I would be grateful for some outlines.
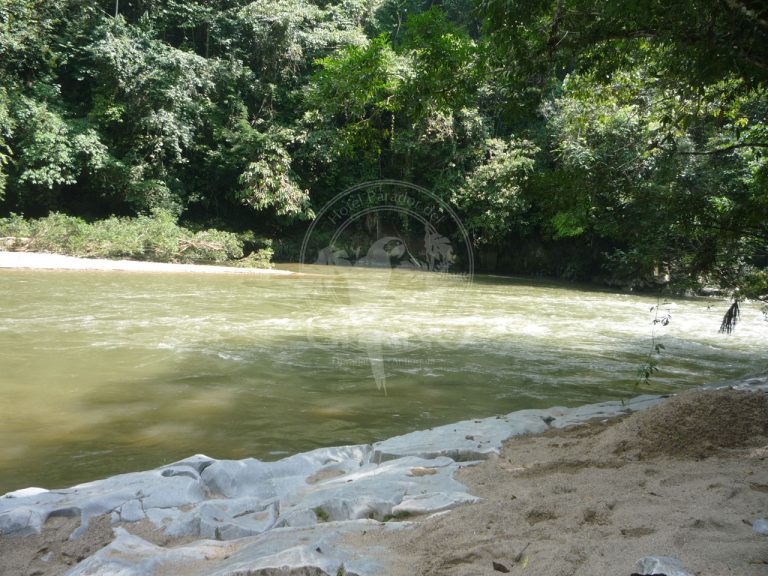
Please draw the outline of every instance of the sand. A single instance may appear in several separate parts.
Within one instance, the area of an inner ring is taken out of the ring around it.
[[[768,424],[766,394],[727,390],[686,392],[651,409],[626,418],[508,441],[499,457],[459,472],[457,478],[483,501],[419,521],[414,531],[385,535],[373,531],[353,540],[360,547],[382,546],[394,566],[387,576],[468,575],[529,574],[547,576],[630,575],[635,562],[644,556],[659,555],[677,557],[691,574],[755,576],[768,574],[768,537],[753,532],[750,522],[768,515]]]
[[[47,520],[42,534],[18,538],[0,537],[0,576],[59,576],[112,541],[113,533],[108,516],[102,516],[91,522],[87,531],[82,537],[75,540],[68,540],[69,535],[79,526],[79,518],[54,517]]]
[[[0,269],[71,270],[90,270],[136,272],[193,273],[214,274],[282,275],[287,276],[296,274],[286,270],[251,268],[240,268],[225,266],[190,264],[178,264],[142,261],[81,258],[77,257],[54,254],[27,252],[14,252],[0,251]]]
[[[439,576],[518,574],[547,576],[630,575],[636,559],[651,555],[676,556],[691,574],[755,576],[768,574],[768,537],[753,532],[751,522],[768,516],[768,394],[730,390],[685,392],[650,409],[626,417],[507,441],[500,456],[460,471],[456,477],[483,501],[425,518],[407,518],[415,523],[414,529],[385,535],[376,528],[348,540],[364,554],[378,554],[388,566],[385,576]],[[65,540],[78,520],[57,518],[48,521],[43,534],[22,539],[0,538],[0,575],[61,575],[74,563],[108,543],[113,536],[107,517],[93,523],[85,536],[75,542]],[[180,544],[159,538],[145,523],[122,525],[128,530],[166,547]]]

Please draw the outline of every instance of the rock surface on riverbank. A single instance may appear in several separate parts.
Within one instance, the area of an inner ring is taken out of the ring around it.
[[[739,384],[754,393],[728,391],[713,404],[683,396],[670,402],[595,431],[595,425],[562,432],[569,425],[615,417],[654,406],[663,399],[644,395],[626,403],[610,402],[580,407],[520,411],[501,417],[468,421],[402,436],[374,444],[321,449],[272,462],[216,460],[200,455],[154,470],[123,475],[62,490],[26,489],[0,497],[0,574],[219,574],[339,574],[494,574],[493,561],[520,569],[524,561],[553,562],[565,574],[594,554],[610,555],[611,549],[603,544],[589,551],[584,535],[577,546],[569,541],[585,530],[600,541],[604,532],[637,542],[648,539],[648,549],[638,556],[673,553],[654,539],[649,509],[657,515],[654,525],[680,522],[672,513],[691,516],[710,540],[721,531],[745,559],[754,546],[768,542],[744,523],[768,514],[755,497],[768,483],[765,461],[766,428],[765,396],[768,380],[764,375]],[[697,476],[710,479],[713,489],[695,483],[687,487],[689,502],[674,500],[677,510],[663,511],[677,479]],[[758,488],[738,489],[730,498],[728,518],[705,510],[713,495],[721,499],[746,481]],[[647,483],[622,498],[614,489],[624,489],[628,473]],[[637,522],[618,525],[610,519],[615,513],[637,514]],[[748,450],[732,463],[724,450]],[[729,469],[744,476],[751,469],[751,478],[727,479]],[[503,441],[522,434],[539,434],[505,445]],[[663,458],[649,467],[643,464],[648,458]],[[631,557],[625,563],[628,568],[639,558]],[[734,528],[734,515],[743,516]],[[580,478],[591,471],[596,478]],[[532,542],[524,552],[524,538]]]

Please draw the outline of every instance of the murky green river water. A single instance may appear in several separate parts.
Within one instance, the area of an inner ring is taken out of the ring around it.
[[[219,458],[257,457],[267,459],[321,446],[367,442],[462,419],[505,413],[521,408],[572,405],[696,385],[747,374],[765,367],[768,326],[756,307],[744,307],[742,323],[730,338],[716,333],[725,305],[714,300],[676,300],[671,306],[672,322],[656,331],[665,348],[660,373],[651,386],[636,388],[636,371],[648,350],[654,298],[494,277],[475,277],[472,285],[405,271],[316,269],[325,276],[264,277],[48,271],[0,271],[0,492],[32,485],[54,488],[117,473],[154,467],[198,452]]]

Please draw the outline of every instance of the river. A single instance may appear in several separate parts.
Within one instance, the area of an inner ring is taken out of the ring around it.
[[[655,337],[663,346],[658,372],[649,384],[637,385],[637,370],[650,350],[657,298],[526,279],[478,276],[471,282],[400,270],[346,270],[317,267],[314,275],[253,276],[64,271],[0,270],[0,493],[27,486],[61,487],[118,473],[155,467],[200,452],[216,458],[273,458],[322,446],[371,442],[408,431],[526,408],[577,404],[663,392],[737,377],[765,368],[768,327],[757,306],[744,306],[742,322],[731,337],[716,333],[727,303],[710,299],[675,299],[660,312],[672,314],[668,325],[655,324]]]

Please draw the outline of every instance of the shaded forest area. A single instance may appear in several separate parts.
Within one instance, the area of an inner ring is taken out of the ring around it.
[[[763,2],[748,0],[327,0],[56,0],[1,0],[0,5],[0,217],[18,213],[32,219],[58,212],[92,221],[131,216],[177,221],[192,232],[211,229],[273,239],[276,259],[294,259],[307,223],[326,201],[350,185],[379,178],[401,179],[424,186],[454,206],[470,233],[482,268],[644,288],[665,283],[680,291],[713,284],[745,298],[768,294],[768,13]]]

